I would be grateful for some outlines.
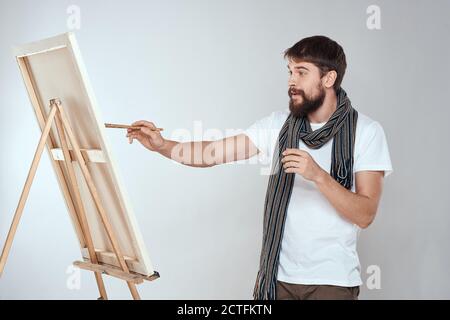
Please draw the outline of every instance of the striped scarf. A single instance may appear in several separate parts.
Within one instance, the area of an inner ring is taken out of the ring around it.
[[[353,152],[354,148],[356,124],[359,112],[352,108],[351,103],[345,91],[341,88],[337,93],[337,108],[325,125],[318,130],[312,131],[308,118],[304,117],[299,118],[289,115],[279,134],[278,141],[278,152],[274,152],[272,171],[269,180],[265,199],[262,249],[260,259],[260,264],[253,295],[255,300],[274,300],[276,296],[276,285],[280,250],[287,210],[294,182],[295,174],[284,172],[281,162],[282,152],[287,148],[298,148],[300,138],[309,148],[316,149],[320,148],[333,137],[331,168],[330,175],[343,186],[350,190],[353,183]]]

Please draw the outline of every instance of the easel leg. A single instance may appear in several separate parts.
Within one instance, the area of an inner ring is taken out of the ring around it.
[[[138,292],[135,284],[130,282],[127,282],[127,284],[131,293],[132,296],[134,300],[140,300],[140,296]]]
[[[69,150],[60,114],[58,109],[55,119],[56,124],[60,141],[64,156],[66,169],[69,176],[69,181],[74,197],[77,211],[81,226],[82,231],[85,238],[91,262],[98,265],[98,260],[96,254],[88,224],[83,204],[82,205],[81,197],[76,178],[75,173],[71,159]],[[100,299],[104,300],[108,299],[102,276],[100,272],[94,272],[100,295]],[[51,106],[57,107],[58,102],[60,101],[52,100],[50,102]]]
[[[9,231],[7,237],[2,253],[0,260],[0,277],[4,269],[12,244],[27,198],[43,151],[46,144],[47,139],[49,135],[52,124],[57,110],[58,110],[55,105],[51,110],[48,117],[37,148],[24,186],[18,205],[16,209],[14,217]]]
[[[73,133],[60,102],[57,105],[59,109],[59,113],[63,124],[76,157],[78,163],[85,179],[89,190],[91,194],[102,222],[119,263],[123,271],[129,273],[129,269],[125,261],[118,242],[115,236],[112,226],[109,221],[105,211],[101,203],[97,190],[81,153],[80,148],[74,134]],[[141,299],[134,283],[127,281],[129,289],[134,299],[136,300]]]

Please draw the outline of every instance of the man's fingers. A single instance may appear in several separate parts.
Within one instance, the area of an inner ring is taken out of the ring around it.
[[[291,168],[298,168],[302,165],[298,162],[294,161],[290,161],[285,163],[284,163],[283,167],[284,169]]]
[[[133,139],[140,139],[138,138],[142,137],[142,133],[130,132],[132,133],[129,133],[125,136],[129,139],[129,143],[132,143],[133,141]]]
[[[283,163],[290,161],[297,161],[297,162],[301,160],[301,156],[296,154],[294,155],[290,155],[284,156],[281,160],[282,164]]]
[[[282,154],[284,155],[295,154],[300,154],[298,153],[299,149],[293,148],[286,148],[283,152]]]
[[[140,126],[144,125],[146,121],[144,120],[138,120],[140,121],[136,121],[131,124],[131,126]]]
[[[146,135],[146,133],[145,133],[141,130],[142,128],[138,130],[134,130],[132,131],[127,133],[127,136],[140,137],[142,137]],[[147,128],[147,130],[151,131],[151,130]]]
[[[156,136],[154,131],[146,127],[141,127],[140,131],[145,134],[151,136],[153,138],[157,137]]]
[[[295,168],[287,168],[286,170],[285,168],[285,173],[295,173]]]
[[[133,123],[132,122],[132,126],[141,126],[148,127],[152,129],[156,129],[156,125],[155,127],[154,123],[144,120],[139,120],[141,121],[137,121]]]
[[[157,131],[151,130],[156,128],[154,124],[150,122],[143,120],[139,120],[141,121],[137,121],[132,124],[134,126],[140,126],[140,128],[136,130],[130,129],[127,130],[127,132],[126,137],[127,137],[130,144],[132,144],[135,138],[136,139],[142,143],[146,143],[148,139],[149,142],[155,141],[159,141],[156,139],[160,138],[160,134]]]

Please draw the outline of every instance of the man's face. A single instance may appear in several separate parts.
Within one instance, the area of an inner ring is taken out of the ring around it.
[[[288,94],[290,98],[289,107],[292,114],[296,117],[305,117],[310,113],[315,111],[322,105],[325,98],[325,89],[321,80],[319,68],[312,63],[290,60],[288,64],[289,74],[289,87]]]

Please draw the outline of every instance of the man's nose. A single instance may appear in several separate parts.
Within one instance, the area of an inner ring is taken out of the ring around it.
[[[291,76],[290,76],[288,80],[288,86],[291,87],[295,87],[296,85],[295,79]]]

